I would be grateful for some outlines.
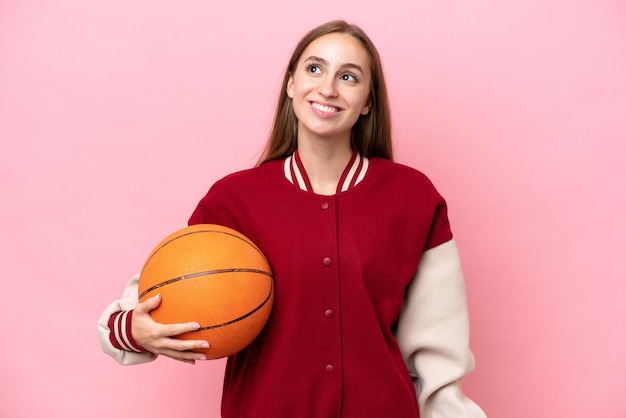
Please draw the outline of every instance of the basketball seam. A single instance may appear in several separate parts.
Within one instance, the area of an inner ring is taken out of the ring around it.
[[[152,258],[163,248],[169,244],[176,240],[184,237],[190,235],[201,233],[217,233],[227,235],[240,240],[251,246],[253,248],[260,254],[267,263],[267,260],[265,256],[258,247],[247,238],[225,231],[209,229],[203,229],[205,230],[193,231],[187,232],[181,235],[176,236],[166,242],[161,244],[158,248],[156,248],[148,258],[145,263],[146,266]]]
[[[261,309],[261,308],[267,304],[273,293],[273,281],[272,286],[265,300],[261,302],[261,304],[254,309],[242,316],[221,324],[218,324],[199,328],[198,330],[194,331],[195,332],[207,330],[214,329],[222,327],[233,324],[242,320],[250,316]]]
[[[229,269],[221,269],[198,272],[174,278],[164,281],[152,286],[144,291],[139,295],[139,299],[143,298],[147,294],[154,290],[167,285],[177,282],[181,281],[195,278],[203,276],[214,275],[228,273],[257,273],[272,277],[271,273],[266,271],[257,269],[241,268],[231,268]]]

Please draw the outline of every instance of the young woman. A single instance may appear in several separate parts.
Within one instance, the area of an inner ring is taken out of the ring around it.
[[[461,392],[461,380],[474,366],[470,350],[465,290],[457,250],[448,222],[445,202],[424,174],[393,162],[387,94],[378,51],[362,29],[338,20],[312,30],[298,43],[286,71],[273,129],[264,156],[257,167],[227,176],[214,184],[192,214],[188,224],[208,223],[221,224],[243,232],[261,248],[274,270],[275,300],[272,314],[263,332],[247,349],[228,358],[223,389],[222,416],[226,418],[363,417],[485,417],[481,409]],[[208,346],[211,341],[183,341],[171,337],[198,328],[196,323],[165,325],[154,322],[148,314],[161,303],[158,296],[137,305],[137,275],[129,283],[123,298],[111,304],[100,318],[99,329],[103,349],[122,364],[138,364],[162,355],[186,362],[204,360],[203,355],[188,350]]]

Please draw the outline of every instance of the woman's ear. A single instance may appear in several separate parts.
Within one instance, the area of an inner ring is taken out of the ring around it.
[[[370,92],[368,95],[368,97],[360,113],[362,116],[369,114],[370,111],[372,106],[372,98],[371,89]]]
[[[365,115],[369,114],[369,113],[371,109],[371,104],[369,100],[364,106],[361,111],[361,115]]]
[[[287,83],[286,88],[286,92],[289,98],[293,98],[293,94],[294,82],[293,77],[290,73]]]

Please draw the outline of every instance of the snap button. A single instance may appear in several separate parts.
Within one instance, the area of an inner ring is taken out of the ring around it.
[[[323,260],[323,264],[326,266],[330,266],[332,263],[332,259],[329,257],[325,257]]]
[[[330,204],[328,202],[324,202],[321,204],[321,208],[324,210],[327,210],[329,208]]]
[[[324,314],[328,318],[333,318],[334,316],[334,311],[331,309],[327,309]]]
[[[335,367],[332,365],[330,364],[326,366],[325,369],[328,374],[333,374],[335,370]]]

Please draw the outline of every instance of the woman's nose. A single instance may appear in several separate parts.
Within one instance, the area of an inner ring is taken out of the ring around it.
[[[326,97],[337,97],[337,91],[334,77],[326,77],[320,80],[320,84],[318,89],[321,94]]]

